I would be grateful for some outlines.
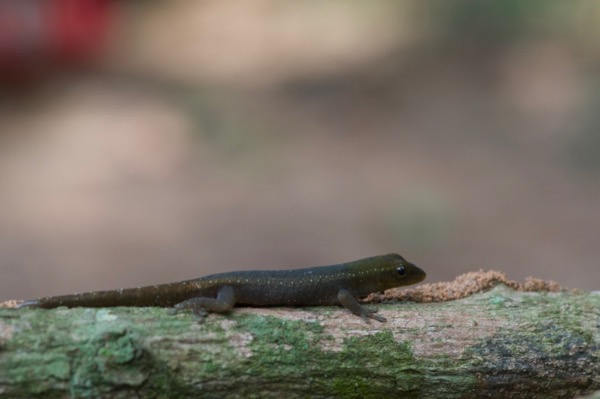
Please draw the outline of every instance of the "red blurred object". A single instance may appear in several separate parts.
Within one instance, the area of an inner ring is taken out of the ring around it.
[[[113,0],[0,0],[0,81],[28,80],[45,74],[50,70],[58,68],[69,68],[89,61],[97,54],[104,44],[113,19],[114,5]]]

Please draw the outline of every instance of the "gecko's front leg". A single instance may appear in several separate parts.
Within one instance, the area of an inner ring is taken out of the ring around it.
[[[384,317],[376,314],[377,310],[375,309],[370,309],[366,307],[361,305],[357,300],[350,292],[345,289],[340,289],[337,295],[337,299],[340,303],[342,305],[349,310],[354,314],[361,317],[365,322],[369,323],[369,318],[374,319],[380,322],[385,322],[386,320]]]

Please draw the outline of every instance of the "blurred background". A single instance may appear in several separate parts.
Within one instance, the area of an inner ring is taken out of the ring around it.
[[[319,1],[263,0],[240,2],[165,0],[119,2],[107,0],[3,0],[0,6],[0,300],[171,282],[229,270],[303,267],[341,262],[396,251],[426,270],[429,282],[450,279],[466,271],[494,268],[517,280],[533,275],[575,288],[599,290],[600,221],[600,3],[584,1],[381,0],[365,2],[343,0]]]

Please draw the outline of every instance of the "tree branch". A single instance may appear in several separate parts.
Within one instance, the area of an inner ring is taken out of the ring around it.
[[[32,309],[0,309],[0,395],[25,398],[40,395],[47,397],[158,397],[356,397],[451,398],[455,397],[550,398],[572,397],[600,390],[600,297],[599,293],[549,292],[516,292],[502,284],[490,290],[459,300],[436,303],[401,303],[376,305],[389,322],[368,324],[340,307],[291,308],[240,308],[227,315],[211,315],[202,325],[189,313],[173,315],[161,308],[121,308],[36,310]]]

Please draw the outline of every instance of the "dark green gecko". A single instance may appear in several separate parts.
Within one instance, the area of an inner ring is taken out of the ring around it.
[[[426,273],[397,254],[387,254],[334,265],[290,270],[241,271],[216,274],[190,280],[173,283],[135,288],[91,292],[60,296],[47,297],[23,302],[19,307],[54,308],[61,306],[76,307],[155,306],[194,310],[199,315],[207,311],[220,313],[230,311],[235,305],[250,306],[302,306],[341,305],[366,321],[370,318],[383,322],[385,318],[376,314],[376,310],[369,309],[361,305],[356,299],[372,293],[383,291],[390,288],[414,284],[424,280]]]

